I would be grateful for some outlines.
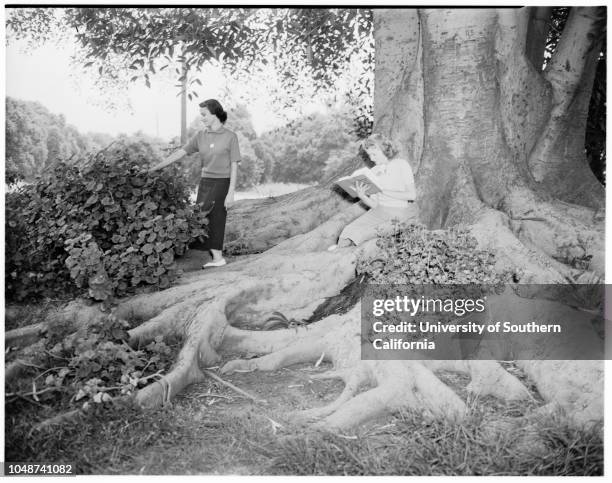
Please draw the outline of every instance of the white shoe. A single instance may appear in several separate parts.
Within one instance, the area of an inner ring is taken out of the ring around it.
[[[331,251],[329,252],[336,250],[338,247],[337,243],[332,245],[327,248],[327,251]]]
[[[203,265],[202,268],[219,267],[223,266],[227,264],[226,260],[223,258],[220,259],[216,261],[211,261]]]

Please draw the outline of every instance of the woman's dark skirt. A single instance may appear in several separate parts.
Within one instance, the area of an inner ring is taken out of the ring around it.
[[[230,178],[202,178],[200,182],[197,196],[196,203],[201,204],[204,210],[212,209],[207,216],[209,221],[208,228],[209,234],[204,243],[199,243],[192,245],[192,248],[222,250],[224,237],[227,213],[225,206],[225,199],[229,191]]]

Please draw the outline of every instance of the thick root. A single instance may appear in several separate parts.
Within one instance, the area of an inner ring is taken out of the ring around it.
[[[516,189],[505,198],[503,208],[510,218],[513,232],[517,234],[520,240],[530,245],[538,247],[549,256],[555,259],[571,265],[580,265],[582,269],[587,269],[603,276],[604,272],[605,236],[603,219],[600,212],[585,207],[557,201],[545,201],[538,198],[534,192],[526,189]]]
[[[190,384],[201,381],[204,377],[198,366],[197,356],[198,354],[198,345],[194,339],[187,341],[178,355],[177,361],[170,372],[153,383],[140,390],[135,396],[135,400],[138,405],[144,408],[152,408],[159,407],[168,402],[181,391]]]
[[[345,315],[334,315],[304,328],[268,332],[272,340],[265,342],[265,333],[252,332],[252,343],[246,343],[249,330],[231,333],[227,340],[248,351],[263,350],[270,353],[254,359],[229,361],[221,370],[226,373],[238,370],[275,370],[290,364],[317,361],[322,357],[334,363],[334,370],[316,377],[320,378],[341,378],[345,383],[345,388],[334,402],[326,406],[298,412],[292,416],[299,421],[322,418],[321,427],[345,429],[377,416],[402,409],[419,409],[430,417],[439,417],[454,421],[462,420],[467,411],[465,404],[454,392],[437,378],[431,370],[448,369],[471,373],[472,377],[471,389],[480,394],[492,394],[500,398],[519,399],[528,397],[528,392],[519,381],[494,362],[490,361],[390,361],[360,360],[360,308],[359,304]],[[363,392],[359,392],[363,386],[371,388]]]
[[[471,228],[471,233],[479,243],[480,248],[492,250],[496,255],[496,269],[501,272],[506,271],[512,271],[521,283],[566,283],[572,272],[570,268],[556,261],[536,248],[527,246],[517,238],[511,227],[509,218],[499,211],[487,209],[482,212],[478,220]]]
[[[585,427],[594,424],[600,425],[603,419],[604,409],[604,365],[603,360],[587,360],[583,361],[563,360],[526,360],[517,361],[517,365],[534,381],[539,392],[545,400],[550,402],[550,409],[561,411],[575,427]]]
[[[505,400],[523,400],[532,398],[528,390],[519,379],[506,371],[497,362],[488,360],[436,360],[434,361],[423,361],[424,365],[433,371],[445,370],[455,372],[467,374],[471,375],[471,380],[466,389],[471,393],[477,396],[483,396],[490,395]]]

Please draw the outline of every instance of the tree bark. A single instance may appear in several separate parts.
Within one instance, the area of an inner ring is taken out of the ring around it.
[[[334,180],[350,173],[362,165],[361,158],[355,156],[344,161],[332,176],[315,186],[277,197],[253,200],[246,200],[238,202],[229,209],[225,239],[225,250],[230,253],[250,254],[262,252],[277,245],[284,240],[310,231],[340,211],[352,205],[356,201],[349,197],[334,185]]]
[[[408,160],[414,172],[418,172],[422,152],[423,138],[423,118],[420,114],[423,110],[423,86],[421,24],[416,9],[395,9],[389,10],[381,9],[374,17],[376,59],[375,66],[374,115],[374,127],[377,132],[383,133],[388,137],[395,140],[400,148],[400,156]]]

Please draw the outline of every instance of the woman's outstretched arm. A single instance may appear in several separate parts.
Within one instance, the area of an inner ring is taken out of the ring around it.
[[[171,154],[162,161],[153,167],[149,168],[149,171],[155,171],[163,168],[179,160],[184,157],[188,153],[182,148],[181,148]]]

